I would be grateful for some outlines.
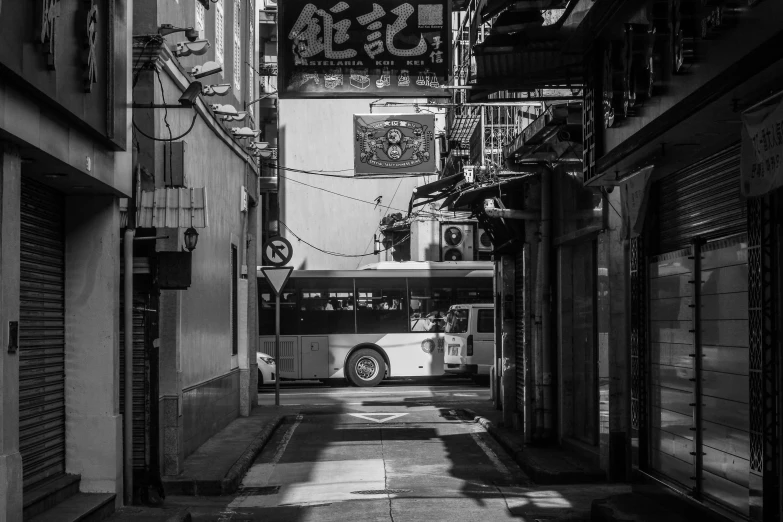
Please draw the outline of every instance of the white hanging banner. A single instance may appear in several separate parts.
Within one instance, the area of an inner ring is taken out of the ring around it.
[[[783,100],[782,102],[761,108],[754,111],[743,113],[742,117],[743,123],[742,133],[741,162],[742,191],[744,196],[749,197],[761,196],[783,185],[783,165],[781,161],[783,154]]]

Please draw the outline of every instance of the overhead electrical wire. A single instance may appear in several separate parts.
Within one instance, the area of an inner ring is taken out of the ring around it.
[[[283,226],[288,231],[299,241],[325,254],[338,257],[359,258],[371,255],[376,255],[376,253],[368,254],[369,253],[361,254],[348,254],[331,251],[318,247],[301,238],[289,227],[281,220],[278,220]],[[409,234],[399,241],[382,250],[376,252],[384,252],[404,242],[411,237]]]

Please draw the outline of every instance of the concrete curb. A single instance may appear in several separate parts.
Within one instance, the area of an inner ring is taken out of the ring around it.
[[[284,419],[285,415],[279,415],[272,418],[261,430],[232,465],[222,479],[216,478],[207,479],[187,476],[164,478],[164,488],[166,495],[199,496],[217,496],[230,494],[236,491],[245,473],[271,437],[274,432]]]
[[[273,418],[261,431],[250,444],[229,470],[221,482],[221,494],[226,495],[236,492],[244,475],[273,434],[282,422],[285,416],[280,415]]]
[[[528,458],[530,450],[525,450],[523,445],[512,438],[505,430],[501,430],[490,421],[469,409],[463,408],[463,412],[484,428],[513,459],[534,483],[541,485],[556,485],[605,482],[605,476],[601,474],[591,473],[584,471],[553,471]]]

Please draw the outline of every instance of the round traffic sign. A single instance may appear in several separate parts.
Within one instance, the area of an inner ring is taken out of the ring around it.
[[[281,236],[276,236],[269,239],[264,243],[263,248],[264,257],[267,263],[273,266],[281,266],[285,265],[291,260],[293,253],[292,245],[287,239]]]

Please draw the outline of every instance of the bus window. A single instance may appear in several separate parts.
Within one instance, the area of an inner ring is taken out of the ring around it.
[[[469,309],[454,309],[448,312],[445,323],[445,333],[466,333],[468,330]]]
[[[405,279],[383,279],[369,280],[359,279],[357,283],[357,302],[356,317],[358,333],[402,333],[407,332],[407,312],[405,304]]]
[[[259,335],[275,335],[275,296],[265,279],[258,278],[258,284],[259,306]],[[281,335],[295,335],[297,332],[297,321],[296,298],[293,281],[289,280],[281,295]]]
[[[322,334],[355,333],[354,305],[353,283],[351,279],[309,279],[301,283],[299,307],[300,327],[298,333],[303,335]]]
[[[410,296],[409,297],[410,315],[409,319],[411,332],[442,332],[445,324],[446,313],[451,305],[453,293],[451,286],[447,280],[441,281],[434,279],[428,281],[409,279]]]

